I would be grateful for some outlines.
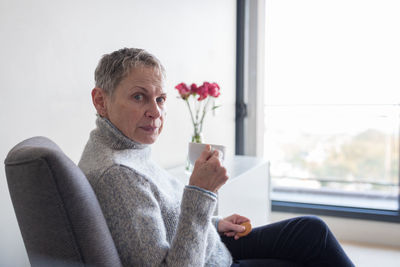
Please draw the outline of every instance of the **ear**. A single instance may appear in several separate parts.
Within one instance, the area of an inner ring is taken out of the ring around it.
[[[108,97],[106,93],[100,88],[96,87],[91,91],[93,105],[94,105],[97,111],[97,113],[103,117],[107,117],[107,105]]]

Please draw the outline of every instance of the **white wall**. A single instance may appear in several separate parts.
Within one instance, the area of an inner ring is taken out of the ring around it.
[[[207,142],[225,144],[233,155],[234,151],[235,54],[235,38],[236,8],[234,0],[168,0],[125,0],[112,1],[98,0],[77,1],[25,0],[0,0],[0,100],[0,157],[3,161],[8,151],[17,143],[32,136],[41,135],[51,138],[77,163],[90,131],[94,127],[95,113],[91,103],[90,92],[93,86],[93,71],[101,55],[123,47],[136,47],[145,48],[160,58],[167,70],[167,87],[169,91],[169,105],[167,121],[162,135],[153,150],[156,160],[165,167],[176,166],[185,160],[187,142],[190,138],[192,131],[187,110],[182,101],[176,98],[174,85],[182,81],[199,83],[206,80],[218,82],[222,89],[220,101],[223,106],[215,117],[207,116],[204,135]],[[4,171],[0,171],[0,205],[1,209],[0,224],[0,266],[29,266],[10,199]]]

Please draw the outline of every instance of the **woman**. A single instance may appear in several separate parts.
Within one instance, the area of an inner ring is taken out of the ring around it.
[[[96,122],[97,128],[92,131],[79,165],[88,178],[97,196],[118,251],[124,266],[353,266],[332,234],[322,221],[314,217],[301,217],[254,229],[248,236],[240,238],[238,234],[246,230],[240,224],[250,219],[238,215],[234,215],[224,218],[212,217],[217,201],[216,192],[228,179],[225,169],[219,161],[217,151],[212,152],[208,145],[196,162],[188,185],[184,186],[180,182],[150,160],[150,145],[156,141],[162,130],[165,116],[164,68],[154,56],[143,50],[125,48],[103,56],[96,69],[95,76],[96,87],[92,91],[92,99],[98,115]]]

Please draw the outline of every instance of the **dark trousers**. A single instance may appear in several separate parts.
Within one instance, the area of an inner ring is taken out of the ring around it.
[[[327,267],[345,267],[354,265],[347,256],[338,242],[325,223],[317,217],[311,216],[304,216],[278,222],[261,227],[254,228],[250,234],[237,240],[229,237],[222,237],[222,240],[230,251],[234,259],[233,267],[259,266],[278,267],[300,266]]]

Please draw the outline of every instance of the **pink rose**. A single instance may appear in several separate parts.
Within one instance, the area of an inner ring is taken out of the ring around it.
[[[190,89],[188,87],[185,83],[181,82],[183,83],[181,83],[174,87],[178,90],[178,91],[182,99],[186,99],[191,93]]]
[[[216,83],[211,83],[210,85],[209,83],[208,89],[208,93],[210,96],[217,97],[220,95],[220,88],[218,84]]]
[[[201,96],[196,100],[200,101],[206,99],[208,95],[208,90],[209,84],[208,82],[204,82],[199,88],[198,86],[197,93]]]
[[[191,87],[190,89],[192,94],[197,94],[198,90],[198,88],[196,84],[194,82],[193,84],[192,82]]]

